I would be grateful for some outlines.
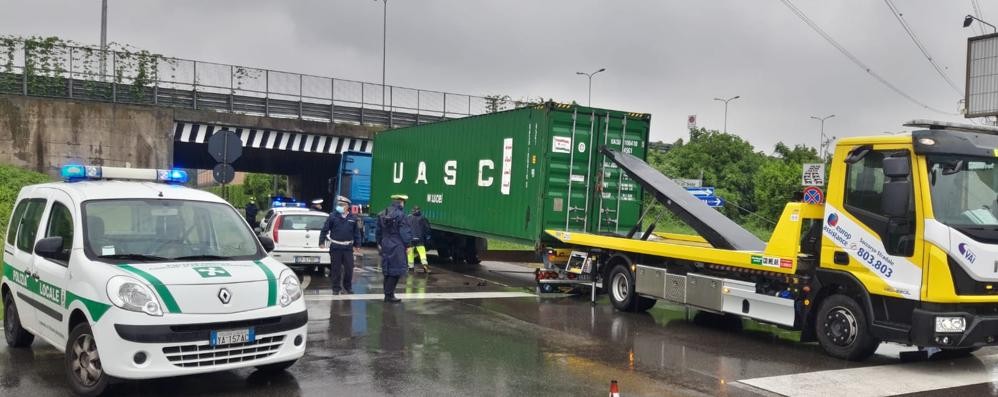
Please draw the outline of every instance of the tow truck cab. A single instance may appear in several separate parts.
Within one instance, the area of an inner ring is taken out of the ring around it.
[[[850,138],[839,141],[833,158],[823,219],[820,264],[816,279],[826,285],[818,291],[817,300],[829,295],[835,288],[861,289],[854,293],[870,315],[872,334],[879,339],[923,346],[970,349],[994,343],[998,332],[998,203],[998,128],[962,125],[917,120],[906,125],[921,128],[909,134],[869,138]]]
[[[996,344],[998,333],[998,168],[998,128],[916,120],[905,125],[916,129],[911,133],[839,139],[830,166],[824,204],[788,203],[767,243],[686,193],[684,189],[636,157],[603,148],[603,153],[665,206],[695,230],[699,236],[680,236],[653,232],[654,225],[644,232],[621,236],[594,235],[566,230],[547,230],[555,240],[551,247],[571,247],[595,259],[595,286],[603,287],[618,310],[645,311],[660,300],[709,312],[746,317],[802,331],[801,341],[817,341],[831,356],[860,361],[872,355],[882,341],[943,349],[955,354],[967,354],[983,346]]]

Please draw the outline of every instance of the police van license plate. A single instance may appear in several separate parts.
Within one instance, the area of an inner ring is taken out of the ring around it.
[[[249,329],[244,329],[220,331],[211,331],[210,338],[210,346],[226,345],[240,343],[255,342],[255,333],[253,328],[247,328]]]
[[[320,259],[318,256],[295,256],[294,259],[295,263],[319,263]]]

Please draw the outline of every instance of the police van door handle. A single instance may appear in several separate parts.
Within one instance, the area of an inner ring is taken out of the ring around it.
[[[836,251],[833,255],[833,261],[835,264],[848,265],[849,263],[849,258],[847,253],[842,251]]]

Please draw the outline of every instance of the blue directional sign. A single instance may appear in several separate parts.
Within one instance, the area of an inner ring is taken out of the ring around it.
[[[715,196],[698,196],[697,198],[704,202],[706,204],[711,207],[721,207],[724,205],[724,201],[722,198]]]
[[[714,196],[715,188],[713,187],[687,187],[686,189],[690,194],[699,198],[704,197]]]

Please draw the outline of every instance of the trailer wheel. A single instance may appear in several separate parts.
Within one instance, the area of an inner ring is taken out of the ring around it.
[[[873,355],[881,341],[872,336],[865,312],[853,298],[839,293],[828,297],[822,302],[815,321],[816,335],[819,343],[826,353],[837,358],[853,361],[862,361]]]
[[[637,295],[635,291],[635,281],[634,276],[625,264],[617,264],[609,273],[607,289],[611,302],[616,309],[629,312],[643,312],[653,307],[656,302],[654,299],[645,298]]]

